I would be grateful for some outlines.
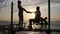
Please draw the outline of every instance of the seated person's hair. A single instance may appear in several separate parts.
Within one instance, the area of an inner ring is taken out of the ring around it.
[[[35,8],[38,10],[41,8],[38,6]]]

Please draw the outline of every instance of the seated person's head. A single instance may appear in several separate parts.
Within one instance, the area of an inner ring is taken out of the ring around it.
[[[36,8],[37,12],[40,8],[38,5]]]
[[[21,1],[17,0],[19,1],[17,1],[18,5],[21,5]]]

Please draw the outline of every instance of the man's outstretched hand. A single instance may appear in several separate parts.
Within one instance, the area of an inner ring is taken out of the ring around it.
[[[26,13],[33,13],[31,12],[27,11],[29,12]]]

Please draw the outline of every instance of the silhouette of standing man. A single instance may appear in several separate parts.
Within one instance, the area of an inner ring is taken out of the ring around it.
[[[21,6],[21,1],[18,0],[17,2],[18,4],[19,14],[18,12],[19,20],[19,28],[23,28],[23,11],[27,12],[25,13],[31,13],[29,12]]]

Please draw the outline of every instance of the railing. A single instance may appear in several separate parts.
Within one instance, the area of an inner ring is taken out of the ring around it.
[[[35,29],[31,30],[23,28],[22,30],[18,28],[20,27],[17,27],[20,25],[16,24],[13,24],[13,31],[17,32],[22,31],[31,31],[38,32],[36,31],[40,32],[44,32],[42,31],[47,32],[49,30],[47,29]],[[6,30],[10,32],[11,34],[10,30],[11,32],[11,25],[3,25],[5,26],[0,26],[0,31],[4,30],[2,31],[5,32]],[[51,33],[52,31],[56,32],[60,32],[60,30],[56,29],[58,30],[54,29],[50,29]]]

